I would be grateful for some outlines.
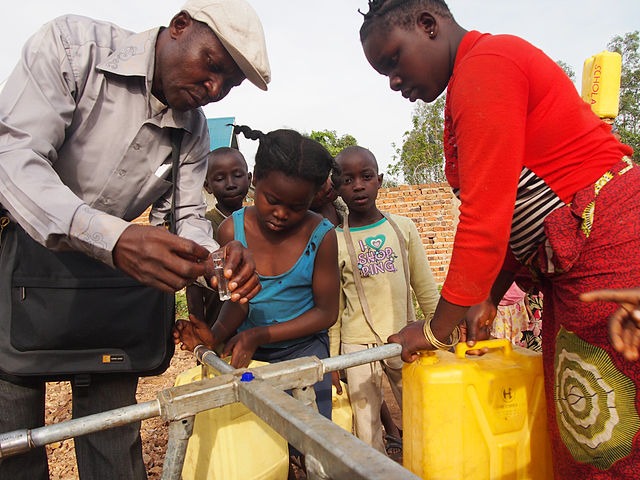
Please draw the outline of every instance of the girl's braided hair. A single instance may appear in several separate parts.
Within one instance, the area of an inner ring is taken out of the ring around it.
[[[369,11],[365,13],[358,10],[363,16],[364,20],[360,30],[360,39],[362,43],[371,31],[373,26],[380,27],[385,31],[397,26],[407,29],[412,25],[415,20],[415,15],[419,9],[427,9],[441,17],[447,18],[453,20],[453,16],[444,0],[368,0]]]
[[[247,126],[234,125],[234,134],[242,133],[246,138],[260,141],[255,157],[254,176],[255,180],[259,180],[265,177],[272,171],[279,171],[290,177],[300,178],[311,182],[317,191],[325,183],[329,175],[336,166],[334,159],[324,146],[318,142],[302,135],[296,131],[288,129],[275,130],[266,134],[258,130],[254,130]]]

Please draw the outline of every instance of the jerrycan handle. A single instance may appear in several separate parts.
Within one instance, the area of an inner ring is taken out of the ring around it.
[[[473,347],[469,347],[465,342],[461,342],[456,345],[455,350],[455,354],[457,358],[465,358],[465,355],[468,350],[473,350],[485,348],[493,349],[502,348],[504,351],[504,355],[508,357],[512,351],[512,345],[509,339],[493,339],[487,340],[477,341]]]

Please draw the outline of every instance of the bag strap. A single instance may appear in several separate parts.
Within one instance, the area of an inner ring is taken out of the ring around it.
[[[397,237],[401,248],[401,255],[403,264],[405,279],[405,283],[407,287],[406,307],[407,317],[407,324],[415,321],[415,315],[411,315],[413,308],[413,304],[410,285],[410,273],[407,244],[403,235],[397,224],[387,212],[381,212],[395,231]]]
[[[177,128],[172,128],[171,131],[172,159],[172,189],[171,204],[169,224],[169,231],[172,233],[176,233],[176,221],[175,208],[177,187],[179,168],[179,160],[181,144],[184,133],[184,130]]]
[[[343,229],[353,272],[354,282],[365,320],[375,337],[378,346],[385,344],[373,326],[372,317],[369,306],[367,301],[358,267],[355,251],[348,223],[348,215],[344,216]],[[409,280],[408,257],[405,240],[398,226],[390,217],[387,213],[381,212],[393,228],[397,236],[401,248],[401,252],[407,289],[407,322],[415,321],[411,316],[412,304]]]

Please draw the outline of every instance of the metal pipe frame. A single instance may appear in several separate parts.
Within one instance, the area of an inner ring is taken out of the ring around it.
[[[117,409],[30,430],[26,429],[0,434],[0,458],[16,455],[46,444],[158,416],[170,422],[170,436],[163,471],[163,480],[180,478],[186,447],[196,413],[240,401],[306,456],[310,477],[321,479],[386,479],[392,478],[415,479],[419,478],[395,462],[284,392],[283,390],[307,387],[317,382],[327,373],[400,355],[401,347],[395,343],[363,351],[320,360],[315,357],[306,357],[263,366],[253,369],[235,369],[205,347],[199,346],[193,352],[199,360],[222,374],[216,377],[160,391],[156,400]]]

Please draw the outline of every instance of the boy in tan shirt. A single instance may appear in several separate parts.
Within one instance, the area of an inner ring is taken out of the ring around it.
[[[374,155],[367,149],[355,146],[346,148],[335,158],[342,171],[341,182],[338,190],[350,210],[342,228],[337,228],[339,265],[341,277],[341,298],[338,321],[330,330],[331,354],[348,353],[362,350],[382,344],[388,336],[398,331],[416,318],[410,293],[412,289],[427,319],[433,315],[439,295],[419,234],[411,219],[393,214],[382,214],[375,204],[383,175],[378,173],[378,166]],[[385,452],[380,412],[383,399],[382,386],[382,372],[386,374],[398,404],[402,406],[401,361],[399,357],[384,361],[384,366],[379,362],[346,369],[348,391],[354,413],[355,434],[361,439],[380,451]]]

